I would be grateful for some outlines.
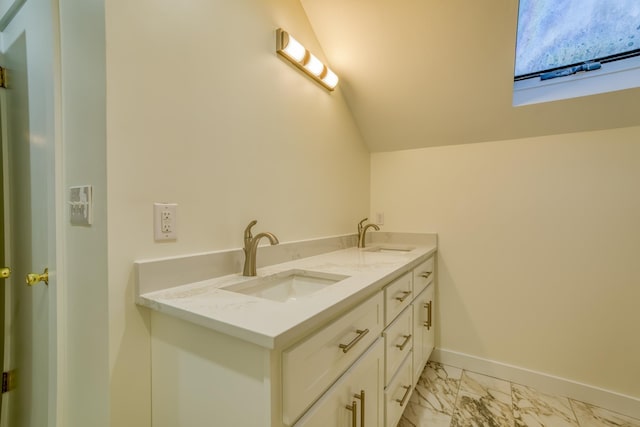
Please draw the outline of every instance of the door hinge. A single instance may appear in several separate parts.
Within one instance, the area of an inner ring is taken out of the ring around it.
[[[2,393],[5,393],[15,389],[16,385],[16,373],[15,369],[10,371],[2,373]]]
[[[6,82],[6,70],[4,67],[0,67],[0,88],[5,88],[7,87]]]

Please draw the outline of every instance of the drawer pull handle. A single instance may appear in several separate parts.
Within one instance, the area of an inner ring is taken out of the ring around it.
[[[424,308],[428,309],[427,310],[427,321],[423,324],[429,331],[432,325],[432,309],[433,305],[432,301],[428,301],[430,302],[424,304]]]
[[[352,401],[352,404],[346,406],[346,409],[350,410],[352,413],[352,427],[356,427],[357,411],[357,403],[356,401]]]
[[[402,398],[403,399],[395,399],[397,400],[395,401],[399,403],[401,407],[405,404],[411,390],[411,386],[403,386],[401,387],[405,389],[405,392]]]
[[[365,427],[365,391],[361,390],[360,394],[356,394],[353,396],[361,401],[360,412],[360,420],[361,427]]]
[[[424,272],[420,274],[420,278],[421,277],[426,279],[429,278],[432,273],[431,271],[426,271],[428,272]]]
[[[410,334],[408,335],[403,335],[403,336],[405,339],[403,343],[399,345],[396,345],[402,352],[411,339],[412,335]]]
[[[345,353],[346,353],[366,335],[369,331],[369,329],[359,330],[361,329],[359,329],[355,331],[358,334],[352,341],[347,344],[339,344],[339,348],[341,348],[344,354]]]
[[[395,299],[401,302],[401,303],[405,301],[407,297],[411,294],[411,291],[404,291],[402,292],[403,296],[401,297],[396,297]]]

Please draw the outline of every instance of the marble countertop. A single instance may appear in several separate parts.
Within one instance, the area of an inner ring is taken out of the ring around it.
[[[295,269],[343,275],[347,278],[308,295],[284,302],[280,302],[226,290],[225,287],[238,284],[255,278],[233,274],[141,294],[137,298],[138,304],[149,308],[255,344],[270,349],[282,348],[323,323],[328,321],[378,291],[390,281],[409,271],[436,252],[436,244],[411,244],[412,250],[405,252],[376,252],[371,249],[382,244],[373,244],[370,248],[360,249],[353,247],[259,268],[257,272],[259,278]]]

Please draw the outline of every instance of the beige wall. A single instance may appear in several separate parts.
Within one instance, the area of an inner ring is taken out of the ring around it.
[[[640,252],[640,127],[629,128],[518,140],[373,154],[371,166],[371,212],[385,212],[385,229],[398,231],[435,232],[439,233],[439,347],[547,373],[640,398],[640,341],[638,337],[640,289],[638,259]]]
[[[109,250],[109,338],[111,426],[149,426],[149,322],[145,310],[134,306],[133,260],[238,247],[242,245],[242,230],[252,218],[259,221],[255,231],[272,231],[282,242],[353,232],[357,221],[366,214],[369,204],[369,155],[339,91],[330,94],[275,55],[275,30],[281,25],[319,56],[323,56],[298,0],[199,0],[186,2],[113,0],[106,3],[108,232]],[[152,228],[152,205],[154,201],[178,202],[178,241],[171,243],[154,243]]]

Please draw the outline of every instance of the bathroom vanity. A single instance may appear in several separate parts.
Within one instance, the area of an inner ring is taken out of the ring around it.
[[[136,262],[139,280],[137,303],[151,309],[152,418],[154,427],[175,426],[359,426],[396,426],[434,346],[434,305],[436,236],[429,234],[372,233],[366,248],[347,247],[259,268],[257,278],[231,274],[185,284],[163,283],[162,272],[194,263],[187,259]],[[304,255],[293,248],[278,249],[294,259]],[[219,253],[219,262],[228,262],[234,255]]]

